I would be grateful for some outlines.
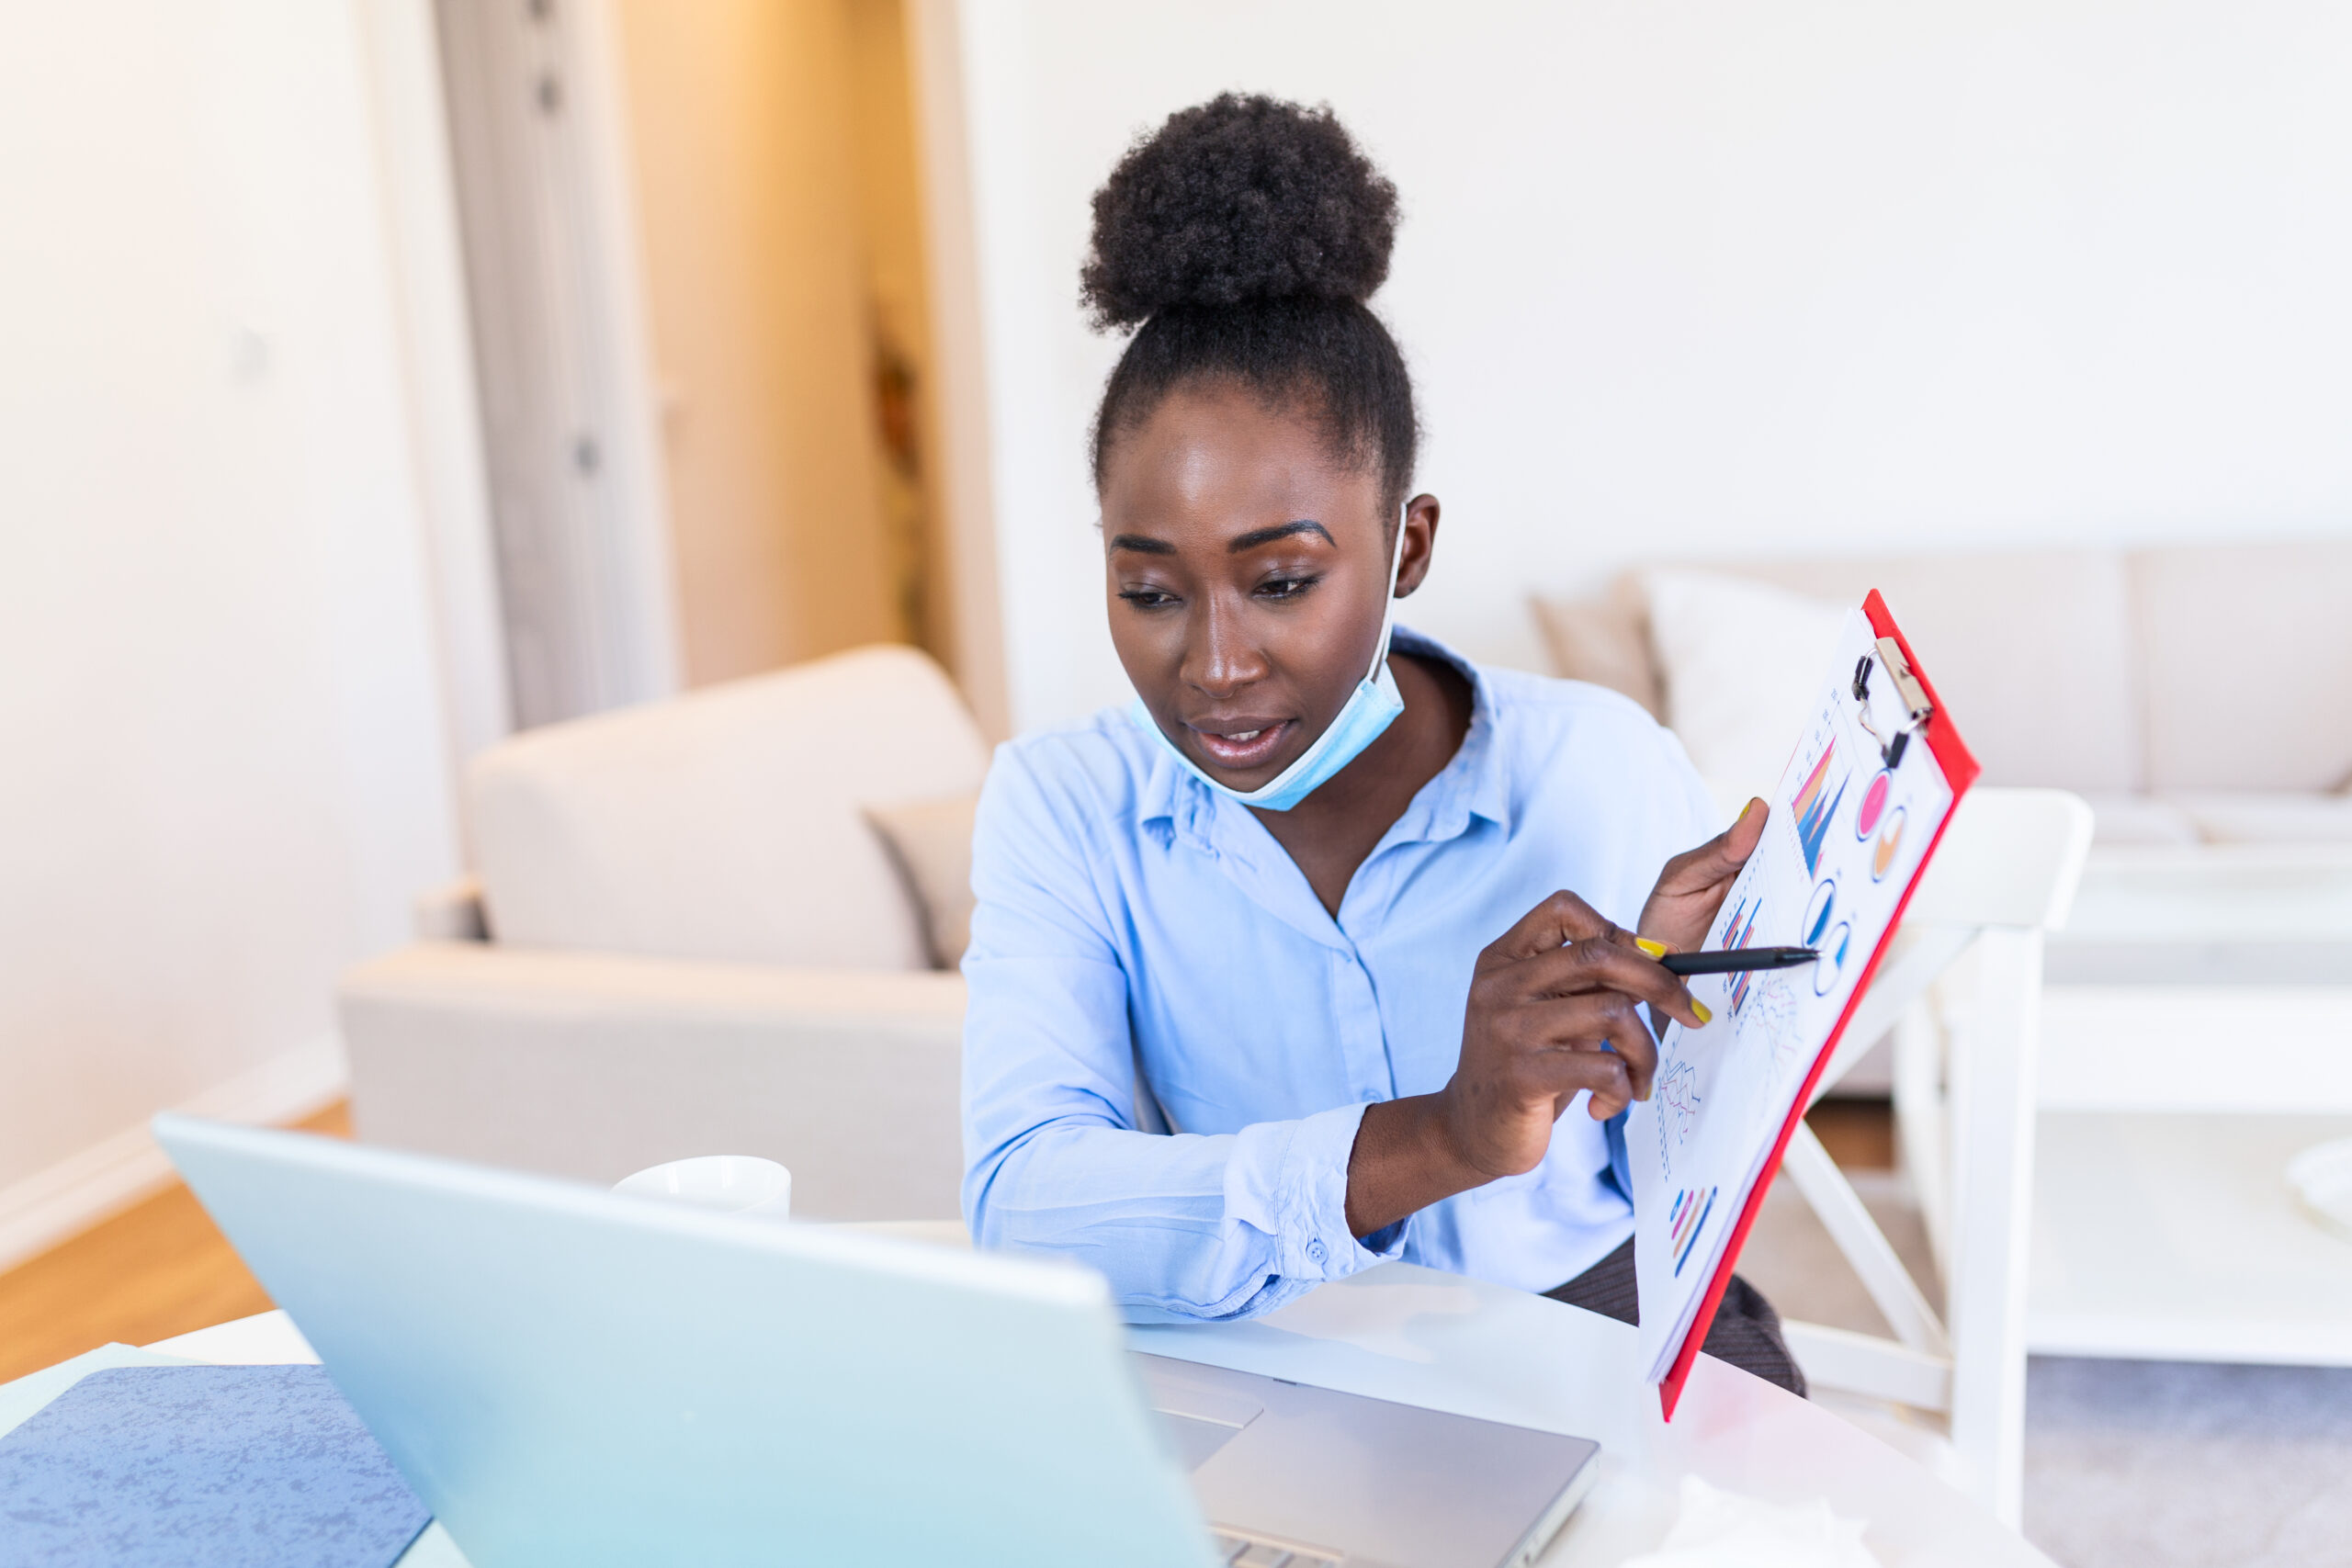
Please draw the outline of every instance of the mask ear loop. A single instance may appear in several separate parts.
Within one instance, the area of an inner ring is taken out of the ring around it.
[[[1373,660],[1365,678],[1367,682],[1378,680],[1389,654],[1393,634],[1396,596],[1396,590],[1401,575],[1401,562],[1408,503],[1400,502],[1399,518],[1385,602],[1382,630]]]

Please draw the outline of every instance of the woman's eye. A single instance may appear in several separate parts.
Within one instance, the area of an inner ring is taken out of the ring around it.
[[[1172,594],[1154,589],[1132,589],[1120,592],[1117,597],[1142,609],[1159,609],[1176,604],[1178,599]]]
[[[1312,576],[1271,579],[1261,584],[1257,592],[1261,597],[1280,600],[1295,598],[1306,592],[1318,580]]]

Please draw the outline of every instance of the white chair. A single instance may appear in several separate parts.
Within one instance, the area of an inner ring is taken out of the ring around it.
[[[989,750],[944,672],[914,649],[876,647],[652,705],[528,732],[486,752],[469,772],[465,804],[480,880],[427,898],[419,908],[420,942],[355,968],[338,987],[356,1133],[367,1139],[480,1162],[605,1181],[668,1159],[718,1152],[766,1156],[794,1170],[796,1212],[831,1220],[948,1220],[958,1214],[961,976],[932,968],[921,909],[863,809],[972,794],[985,776]]]
[[[1825,1091],[1882,1036],[1894,1036],[1896,1121],[1903,1168],[1916,1188],[1947,1294],[1947,1314],[1937,1314],[1812,1131],[1800,1123],[1782,1167],[1820,1219],[1894,1332],[1892,1340],[1797,1321],[1783,1325],[1789,1344],[1814,1387],[1880,1399],[1940,1419],[1947,1473],[2013,1528],[2019,1518],[2026,1363],[2025,1321],[2043,933],[2064,923],[2089,847],[2093,814],[2078,796],[2056,790],[1977,788],[1962,802],[1934,863],[1915,895],[1888,961],[1866,994],[1815,1093]]]

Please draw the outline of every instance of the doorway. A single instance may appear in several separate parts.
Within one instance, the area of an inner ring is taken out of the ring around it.
[[[914,643],[947,661],[954,634],[931,458],[935,413],[924,233],[904,0],[436,0],[516,724],[539,724],[881,641]]]

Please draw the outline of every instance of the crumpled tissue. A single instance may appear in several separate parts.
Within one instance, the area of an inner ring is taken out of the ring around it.
[[[1679,1515],[1657,1551],[1627,1561],[1622,1568],[1881,1568],[1877,1559],[1861,1542],[1866,1522],[1838,1517],[1825,1500],[1792,1505],[1770,1503],[1722,1491],[1692,1474],[1682,1479]]]

